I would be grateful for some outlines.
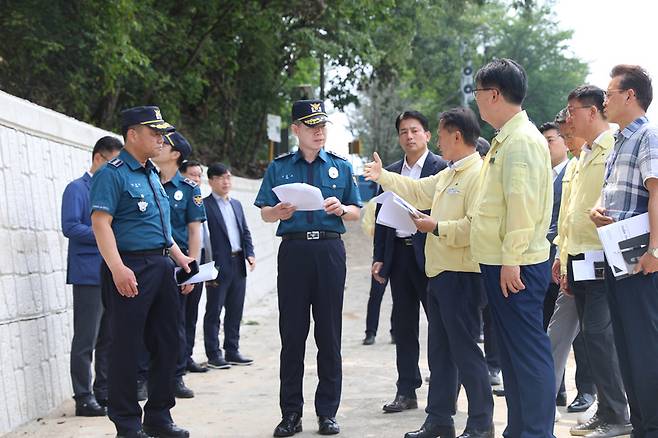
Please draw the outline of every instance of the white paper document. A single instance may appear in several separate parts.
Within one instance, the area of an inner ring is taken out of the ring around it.
[[[206,263],[199,266],[199,272],[186,281],[180,284],[180,286],[189,284],[202,283],[200,282],[215,280],[218,275],[218,271],[213,261]],[[174,273],[174,279],[175,277],[176,273],[183,268],[177,267]]]
[[[573,269],[574,281],[595,280],[600,280],[604,279],[604,270],[605,266],[604,253],[602,250],[597,251],[589,251],[585,252],[585,260],[574,260],[572,264]]]
[[[297,211],[304,211],[323,210],[324,199],[319,188],[305,183],[292,183],[277,186],[272,189],[281,202],[287,202],[297,207]]]
[[[409,214],[417,214],[418,210],[402,198],[392,192],[385,192],[373,199],[378,203],[382,204],[377,217],[376,223],[393,228],[401,232],[411,234],[415,234],[417,231],[416,227]]]
[[[647,250],[649,242],[649,224],[648,213],[644,213],[630,218],[601,227],[597,229],[599,236],[604,248],[606,258],[614,275],[618,279],[633,275],[636,266],[640,258]]]

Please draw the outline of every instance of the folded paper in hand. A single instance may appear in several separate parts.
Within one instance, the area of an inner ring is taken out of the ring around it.
[[[401,232],[411,234],[415,234],[417,229],[410,215],[416,215],[419,213],[417,209],[393,192],[385,192],[374,198],[377,203],[383,204],[378,213],[376,223],[393,228]]]
[[[627,219],[597,228],[597,232],[602,243],[607,261],[616,279],[620,279],[634,274],[634,272],[641,256],[645,254],[648,248],[650,231],[648,213],[644,213]]]
[[[324,199],[319,188],[305,183],[292,183],[277,186],[272,189],[281,202],[287,202],[297,207],[297,211],[304,211],[323,210]]]
[[[199,272],[195,275],[179,285],[180,286],[189,284],[202,283],[200,282],[215,280],[218,275],[218,271],[213,261],[206,263],[199,266]],[[176,278],[175,275],[182,268],[178,267],[174,271],[174,278]]]

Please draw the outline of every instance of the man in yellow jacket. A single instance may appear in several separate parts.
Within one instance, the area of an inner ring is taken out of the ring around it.
[[[427,234],[425,249],[425,272],[429,279],[429,288],[427,300],[428,330],[428,355],[430,370],[434,377],[430,381],[426,420],[420,429],[406,434],[404,438],[453,438],[455,433],[453,420],[460,382],[465,387],[469,403],[468,421],[462,438],[493,438],[493,404],[486,362],[474,336],[479,330],[479,314],[483,297],[479,266],[472,260],[469,242],[470,224],[467,212],[476,200],[478,192],[477,183],[482,161],[475,147],[479,134],[479,126],[476,116],[470,109],[457,108],[441,114],[439,124],[439,142],[443,158],[449,161],[449,167],[432,176],[415,180],[382,169],[381,161],[375,152],[375,162],[366,165],[365,178],[377,181],[383,189],[395,192],[421,210],[431,209],[430,216],[419,212],[414,219],[417,229]]]
[[[474,91],[481,118],[498,131],[484,160],[479,182],[479,199],[472,211],[470,247],[473,257],[480,265],[499,343],[508,414],[508,423],[503,437],[544,438],[552,437],[555,410],[554,369],[548,336],[543,329],[543,301],[550,278],[549,243],[546,237],[550,222],[553,198],[552,170],[546,140],[529,119],[522,107],[527,88],[527,76],[522,66],[510,59],[496,59],[477,71]]]

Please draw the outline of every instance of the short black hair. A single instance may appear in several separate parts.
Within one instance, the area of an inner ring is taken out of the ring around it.
[[[440,114],[439,119],[439,123],[450,132],[454,132],[454,130],[459,130],[461,133],[465,144],[475,147],[480,134],[480,128],[477,117],[473,111],[469,108],[461,107],[456,107]]]
[[[559,132],[559,128],[556,123],[552,122],[545,122],[537,129],[543,134],[547,131],[551,130],[555,130]]]
[[[120,140],[113,136],[104,136],[97,141],[93,148],[92,153],[92,159],[97,154],[105,152],[114,152],[122,149],[123,145]]]
[[[567,122],[567,109],[566,107],[562,109],[556,114],[554,121],[557,125],[561,125]]]
[[[619,64],[613,68],[610,75],[612,79],[617,76],[621,76],[620,87],[624,90],[633,89],[637,99],[644,111],[647,111],[652,101],[653,95],[651,78],[645,69],[638,65]]]
[[[486,156],[489,151],[491,147],[490,143],[484,138],[483,137],[479,137],[476,142],[476,150],[480,155],[482,157]]]
[[[209,180],[215,176],[222,176],[230,172],[230,168],[224,164],[222,163],[213,163],[208,166],[207,172],[207,176]]]
[[[399,127],[402,120],[409,119],[414,119],[418,120],[425,131],[429,131],[429,122],[427,118],[423,114],[418,111],[411,110],[409,111],[405,111],[399,114],[396,118],[395,127],[396,125],[396,130],[399,134]]]
[[[185,173],[191,167],[202,167],[201,163],[195,160],[184,160],[180,166],[179,165],[179,170],[181,173]]]
[[[570,92],[567,99],[568,100],[577,99],[581,104],[595,106],[603,118],[605,119],[603,103],[605,99],[605,91],[598,87],[593,85],[581,85]]]
[[[503,58],[493,60],[478,70],[475,77],[475,83],[483,88],[489,87],[498,89],[507,102],[514,104],[521,105],[526,95],[527,89],[527,74],[521,65],[512,59]]]

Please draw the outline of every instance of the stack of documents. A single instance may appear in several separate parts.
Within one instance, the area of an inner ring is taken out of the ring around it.
[[[292,183],[277,186],[272,189],[281,202],[287,202],[297,207],[297,211],[304,211],[323,210],[324,200],[320,188],[304,183]]]
[[[601,227],[597,229],[602,244],[604,248],[606,258],[613,272],[614,276],[618,279],[633,275],[637,264],[640,258],[648,249],[650,231],[648,213],[644,213],[630,218]]]
[[[415,216],[419,214],[418,210],[402,198],[392,192],[385,192],[372,199],[382,205],[377,217],[376,223],[393,228],[401,232],[411,234],[415,234],[417,229],[411,218],[411,214]]]
[[[213,261],[206,263],[199,266],[199,271],[198,273],[179,285],[180,286],[191,284],[199,283],[207,281],[211,281],[216,279],[218,275],[218,271],[215,266]],[[177,267],[174,272],[174,278],[176,278],[176,272],[183,268]]]

